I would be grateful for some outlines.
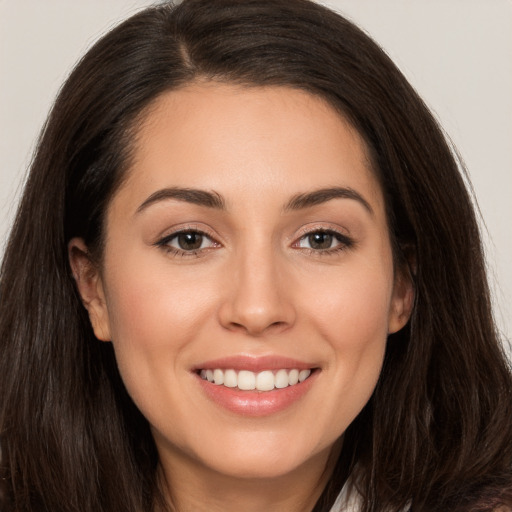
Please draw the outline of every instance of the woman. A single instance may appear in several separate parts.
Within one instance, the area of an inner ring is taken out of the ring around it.
[[[471,203],[451,151],[431,115],[394,65],[368,37],[344,19],[306,0],[187,0],[177,7],[165,5],[143,11],[114,29],[88,52],[65,84],[45,127],[8,245],[1,273],[1,376],[2,510],[158,511],[162,510],[425,511],[509,510],[512,506],[511,375],[494,328],[478,231]]]

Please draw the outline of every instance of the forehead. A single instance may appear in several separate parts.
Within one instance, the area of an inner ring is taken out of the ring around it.
[[[382,195],[370,163],[366,146],[362,138],[347,120],[323,99],[303,91],[286,87],[250,87],[209,82],[191,85],[165,93],[156,99],[146,111],[136,133],[133,159],[123,188],[129,188],[137,196],[148,195],[157,189],[171,186],[210,189],[232,197],[242,197],[248,190],[264,192],[264,187],[287,190],[291,195],[322,187],[343,186],[362,189],[378,203],[382,202]]]

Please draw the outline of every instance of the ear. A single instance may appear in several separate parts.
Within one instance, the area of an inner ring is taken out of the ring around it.
[[[99,340],[106,341],[111,341],[108,312],[102,280],[98,266],[94,263],[84,242],[81,238],[73,238],[68,245],[68,256],[73,275],[80,295],[83,303],[88,312],[90,321],[95,335]]]
[[[413,280],[409,270],[407,269],[397,270],[395,275],[392,299],[389,313],[388,328],[388,334],[395,333],[404,327],[408,321],[411,315],[415,296]]]

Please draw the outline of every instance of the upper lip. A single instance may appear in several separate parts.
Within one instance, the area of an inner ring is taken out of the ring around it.
[[[316,365],[291,358],[275,355],[256,356],[240,355],[235,355],[202,362],[194,367],[194,371],[205,369],[225,369],[246,370],[254,372],[259,372],[265,370],[294,369],[313,369]]]

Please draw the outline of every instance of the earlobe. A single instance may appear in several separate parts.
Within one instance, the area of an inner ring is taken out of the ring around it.
[[[404,327],[408,321],[411,315],[414,302],[415,293],[412,279],[409,272],[401,272],[396,275],[389,315],[388,330],[388,334],[395,333]]]
[[[99,340],[106,341],[111,341],[108,313],[101,276],[98,267],[92,260],[86,245],[81,238],[73,238],[68,245],[68,256],[74,279],[83,304],[88,312],[90,321],[95,335]]]

